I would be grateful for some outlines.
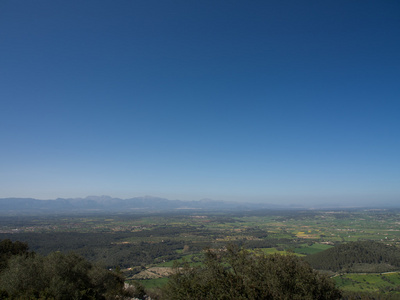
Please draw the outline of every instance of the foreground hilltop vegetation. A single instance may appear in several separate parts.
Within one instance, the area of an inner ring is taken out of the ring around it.
[[[17,241],[14,243],[9,240],[2,240],[0,243],[0,299],[57,299],[61,300],[80,299],[115,299],[118,297],[123,300],[127,293],[124,288],[124,277],[117,272],[113,272],[89,262],[83,258],[73,253],[65,254],[58,252],[54,252],[46,256],[41,256],[29,251],[28,245]]]
[[[341,299],[341,293],[335,286],[334,282],[329,278],[312,269],[305,261],[293,255],[282,255],[278,254],[268,255],[261,252],[256,252],[245,250],[230,244],[228,247],[217,251],[213,250],[207,250],[203,266],[192,267],[187,264],[173,275],[163,291],[164,298],[174,300],[196,299],[200,300],[213,299],[299,299]]]

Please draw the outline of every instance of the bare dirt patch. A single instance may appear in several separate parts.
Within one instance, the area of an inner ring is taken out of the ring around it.
[[[140,273],[136,274],[131,278],[135,279],[154,279],[159,278],[166,277],[172,274],[173,273],[173,269],[169,267],[152,267],[148,269],[140,272]]]
[[[147,270],[149,271],[159,275],[163,277],[168,276],[170,276],[173,272],[173,268],[169,267],[152,267]]]

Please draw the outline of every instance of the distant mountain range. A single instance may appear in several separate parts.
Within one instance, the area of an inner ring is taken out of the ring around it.
[[[285,210],[308,209],[345,209],[376,208],[384,209],[393,208],[400,208],[398,204],[388,204],[380,203],[379,207],[376,205],[367,204],[350,206],[351,205],[330,204],[322,202],[318,205],[309,206],[305,205],[280,205],[264,203],[235,202],[231,201],[222,201],[207,199],[196,201],[170,200],[163,198],[148,196],[137,197],[126,199],[115,198],[108,196],[89,196],[84,198],[59,198],[51,200],[42,200],[31,198],[0,198],[0,214],[15,214],[70,213],[105,213],[109,212],[118,213],[150,212],[195,211],[244,211],[267,210]]]
[[[123,212],[129,213],[132,212],[153,212],[195,210],[218,211],[230,211],[269,209],[276,209],[289,208],[283,206],[261,203],[243,203],[223,201],[219,201],[207,199],[196,201],[171,200],[163,198],[148,196],[138,197],[127,199],[114,198],[109,196],[89,196],[85,198],[60,198],[52,200],[40,200],[32,198],[0,198],[0,213],[15,214],[65,212]]]

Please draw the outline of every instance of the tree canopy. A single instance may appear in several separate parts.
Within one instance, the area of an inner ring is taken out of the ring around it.
[[[186,264],[182,267],[177,267],[175,273],[163,290],[163,299],[238,299],[313,299],[340,299],[341,294],[332,280],[314,270],[303,260],[293,255],[266,255],[260,252],[253,252],[231,245],[224,250],[216,251],[210,250],[206,251],[203,265],[194,267]]]
[[[0,241],[0,256],[2,260],[3,269],[0,270],[0,299],[54,299],[58,300],[85,299],[115,299],[124,295],[124,277],[116,272],[113,272],[89,262],[80,256],[73,253],[65,254],[58,252],[54,252],[46,256],[42,256],[27,252],[27,245],[19,242]]]
[[[315,269],[322,270],[328,270],[338,272],[384,272],[398,270],[400,269],[400,251],[398,247],[374,241],[359,241],[342,244],[315,254],[309,255],[306,259]]]

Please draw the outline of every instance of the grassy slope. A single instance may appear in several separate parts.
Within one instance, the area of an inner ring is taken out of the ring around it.
[[[388,289],[393,288],[400,286],[400,274],[396,272],[391,273],[379,274],[344,274],[339,276],[335,276],[334,279],[336,283],[339,288],[345,291],[353,291],[376,292],[381,292]]]

